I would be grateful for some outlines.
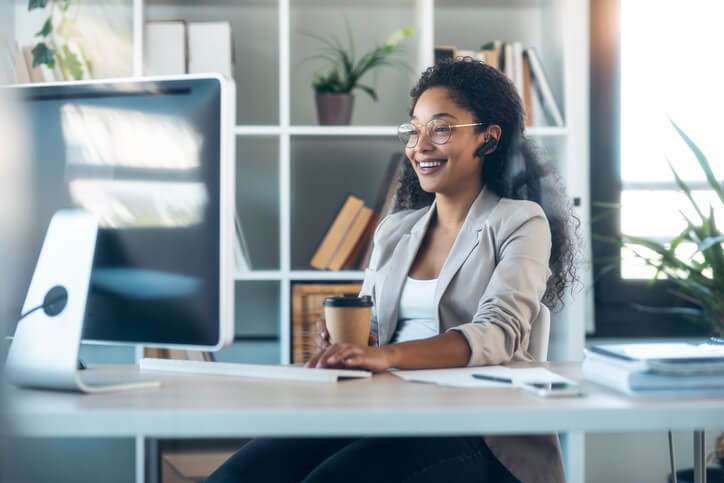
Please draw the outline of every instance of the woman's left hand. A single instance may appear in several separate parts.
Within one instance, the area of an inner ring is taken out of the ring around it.
[[[325,349],[317,354],[305,364],[306,367],[327,368],[357,368],[370,370],[376,372],[382,372],[392,367],[390,352],[383,347],[374,347],[351,344],[339,343],[335,343]]]

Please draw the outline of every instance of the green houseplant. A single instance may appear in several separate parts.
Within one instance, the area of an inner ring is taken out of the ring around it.
[[[34,36],[41,38],[32,49],[33,60],[32,67],[34,68],[44,64],[50,69],[55,69],[60,78],[55,80],[80,80],[88,75],[89,68],[79,45],[79,41],[82,37],[75,19],[75,15],[71,15],[70,9],[73,3],[78,3],[77,0],[28,0],[28,10],[43,9],[49,8],[49,14],[41,29]]]
[[[709,206],[707,210],[703,210],[694,199],[690,188],[681,178],[667,159],[678,186],[686,196],[697,214],[697,218],[691,219],[681,212],[687,227],[667,244],[661,243],[641,237],[622,235],[619,242],[626,246],[633,248],[637,256],[656,269],[656,274],[652,280],[652,284],[661,275],[672,283],[668,290],[675,299],[686,304],[686,306],[666,307],[650,307],[636,306],[642,310],[675,314],[708,327],[720,337],[724,337],[724,236],[715,221],[715,213],[724,208],[724,187],[717,180],[706,157],[698,146],[681,130],[677,124],[671,121],[674,128],[687,145],[694,155],[705,175],[709,186],[717,196],[717,206]],[[683,243],[695,244],[695,252],[687,259],[683,259],[674,252]],[[646,248],[648,253],[637,252],[636,248]]]
[[[348,25],[347,29],[348,39],[348,46],[344,46],[335,38],[326,38],[313,34],[307,34],[325,44],[319,54],[309,58],[327,61],[327,69],[324,74],[316,73],[312,84],[315,94],[319,123],[323,125],[338,124],[349,124],[354,100],[352,90],[359,89],[368,94],[373,100],[377,101],[377,94],[374,88],[360,82],[361,78],[370,71],[376,68],[384,66],[398,67],[406,64],[399,62],[393,62],[392,56],[400,51],[400,43],[415,32],[414,28],[410,27],[400,29],[392,33],[384,43],[376,46],[357,59],[353,40]]]

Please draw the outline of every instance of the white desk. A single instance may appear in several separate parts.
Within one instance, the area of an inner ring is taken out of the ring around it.
[[[449,435],[569,432],[621,432],[683,430],[700,430],[724,419],[724,397],[700,398],[634,399],[592,384],[584,384],[589,396],[582,398],[543,399],[516,388],[492,388],[464,389],[405,382],[387,373],[368,379],[344,381],[336,384],[308,383],[158,373],[153,375],[163,382],[160,390],[92,395],[10,389],[9,421],[14,421],[16,433],[23,436],[54,437],[81,436],[92,437],[211,438],[215,437],[377,435]],[[549,363],[546,367],[574,379],[580,379],[580,363]],[[133,367],[110,366],[88,370],[116,372],[121,375],[136,371]],[[698,465],[703,461],[703,447],[695,460]]]

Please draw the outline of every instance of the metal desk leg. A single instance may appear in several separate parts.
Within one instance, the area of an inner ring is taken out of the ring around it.
[[[694,483],[706,483],[705,440],[705,434],[704,430],[694,430]]]
[[[146,459],[145,458],[145,436],[142,434],[137,434],[135,440],[135,452],[136,456],[135,461],[135,483],[143,483],[146,481],[145,474]]]

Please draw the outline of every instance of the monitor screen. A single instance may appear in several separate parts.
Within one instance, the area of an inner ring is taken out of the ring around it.
[[[233,150],[233,120],[224,106],[234,107],[226,98],[224,80],[213,76],[186,76],[174,79],[128,80],[29,86],[12,88],[24,109],[30,140],[31,184],[34,213],[28,260],[22,260],[23,285],[27,290],[50,218],[61,208],[80,208],[97,215],[99,228],[82,337],[86,340],[165,346],[216,348],[228,343],[233,324],[229,262],[226,258],[232,215],[222,201],[233,199],[234,160],[223,161]],[[25,293],[15,302],[21,308]]]

